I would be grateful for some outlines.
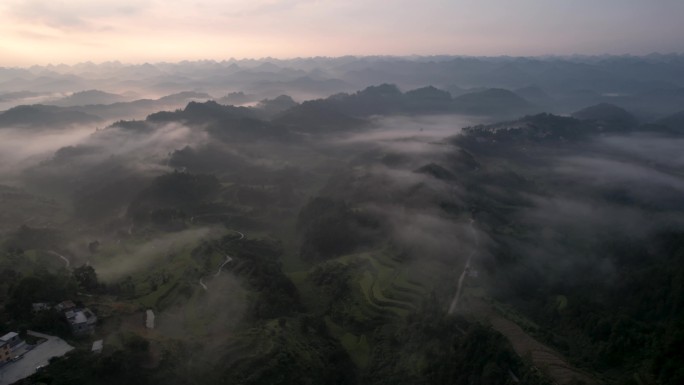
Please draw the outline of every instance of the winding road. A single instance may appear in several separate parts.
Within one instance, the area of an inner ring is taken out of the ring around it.
[[[232,261],[232,257],[228,256],[230,255],[225,255],[226,259],[219,267],[217,272],[215,275],[215,277],[218,277],[220,274],[224,266],[231,261]]]
[[[471,266],[471,262],[473,257],[477,252],[479,244],[479,238],[475,230],[474,225],[474,219],[470,218],[470,228],[472,233],[475,240],[475,247],[469,254],[463,271],[458,281],[457,291],[449,307],[448,314],[452,314],[456,311],[457,307],[462,291],[463,284],[466,276]]]
[[[233,258],[226,254],[225,257],[226,258],[224,262],[219,266],[217,271],[214,276],[214,277],[218,277],[221,273],[224,266],[233,260]],[[200,286],[206,291],[208,291],[208,287],[204,281],[202,276],[199,281]],[[240,238],[234,240],[234,241],[238,240],[242,240],[245,237],[243,233],[239,232],[240,231],[232,230],[236,233],[240,235]]]
[[[531,360],[532,367],[550,378],[555,385],[568,385],[580,382],[590,385],[594,385],[599,383],[592,375],[573,366],[560,353],[538,341],[527,333],[517,324],[504,316],[489,303],[481,298],[474,297],[469,305],[472,312],[485,317],[494,329],[500,333],[508,340],[519,357]],[[454,314],[458,309],[458,305],[462,292],[464,281],[471,267],[472,258],[477,254],[480,243],[477,231],[474,227],[474,219],[470,219],[470,226],[475,242],[475,246],[468,256],[464,269],[459,278],[457,290],[449,308],[448,314]],[[463,335],[466,331],[459,330]],[[516,375],[511,372],[512,378]]]
[[[68,269],[70,266],[70,260],[64,256],[52,250],[47,251],[47,252],[58,257],[64,261],[65,263],[65,267]]]

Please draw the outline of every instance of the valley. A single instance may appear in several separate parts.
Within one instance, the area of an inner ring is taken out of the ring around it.
[[[14,106],[0,114],[0,138],[7,137],[0,177],[0,325],[25,337],[28,329],[65,339],[75,349],[31,375],[18,384],[128,383],[343,384],[674,384],[679,377],[684,239],[681,195],[683,191],[681,115],[642,103],[638,114],[596,98],[571,97],[572,91],[548,87],[558,104],[551,107],[532,102],[534,90],[421,86],[412,89],[384,83],[298,102],[256,87],[218,99],[203,91],[220,91],[213,86],[144,102],[113,93],[87,92],[56,101],[54,106]],[[89,309],[97,318],[84,333],[66,313]],[[42,135],[61,133],[61,141],[23,149],[13,144]],[[256,103],[227,103],[258,92],[269,94]],[[334,68],[335,60],[320,59],[322,68]],[[102,353],[91,352],[95,341],[102,341]],[[83,96],[104,103],[81,105]],[[491,67],[503,59],[479,60]],[[464,64],[456,57],[450,65]]]

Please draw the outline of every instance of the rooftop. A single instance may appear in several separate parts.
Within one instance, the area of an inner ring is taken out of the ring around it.
[[[67,300],[62,302],[56,306],[56,309],[62,311],[60,310],[65,310],[70,309],[76,307],[76,306],[73,301],[69,300]]]
[[[101,352],[103,349],[103,340],[97,340],[93,342],[91,350],[93,352]]]
[[[87,318],[85,314],[83,312],[79,311],[77,312],[75,312],[72,323],[83,323],[87,322]]]
[[[146,318],[145,322],[146,328],[150,329],[154,329],[154,323],[155,317],[154,312],[150,309],[149,308],[146,312]]]
[[[17,337],[19,335],[15,332],[11,332],[6,334],[1,337],[0,336],[0,340],[4,341],[8,341],[12,339],[13,338]]]

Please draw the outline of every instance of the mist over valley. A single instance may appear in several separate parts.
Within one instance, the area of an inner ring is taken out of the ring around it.
[[[684,56],[677,54],[641,56],[363,56],[211,60],[133,64],[111,62],[0,68],[0,332],[17,334],[28,347],[4,339],[9,353],[0,362],[0,384],[518,384],[682,384],[684,294]],[[51,337],[74,348],[38,365],[30,364]]]

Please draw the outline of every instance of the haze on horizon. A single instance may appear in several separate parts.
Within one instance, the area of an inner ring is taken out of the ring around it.
[[[127,62],[165,61],[259,57],[289,58],[307,56],[377,55],[435,55],[440,54],[486,56],[512,55],[517,56],[591,54],[636,54],[684,52],[684,25],[680,22],[684,11],[684,2],[676,0],[621,0],[554,2],[545,0],[493,1],[454,0],[397,1],[363,0],[336,1],[328,0],[178,0],[172,2],[156,0],[5,0],[0,5],[0,53],[0,66],[20,66],[117,60]]]

